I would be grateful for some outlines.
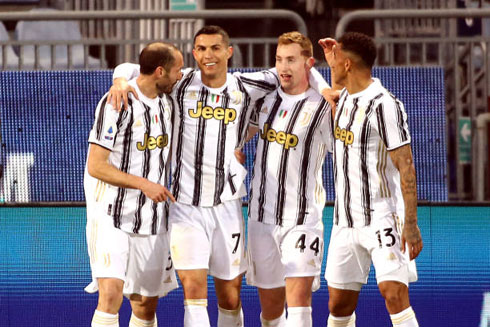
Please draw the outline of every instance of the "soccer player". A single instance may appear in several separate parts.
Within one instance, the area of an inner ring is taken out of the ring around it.
[[[84,184],[87,206],[87,225],[86,232],[93,282],[85,289],[89,292],[99,291],[98,304],[92,319],[92,327],[119,327],[118,314],[124,295],[128,296],[133,310],[129,327],[157,326],[155,314],[158,299],[177,287],[175,274],[169,256],[169,248],[165,223],[166,201],[175,199],[166,187],[168,173],[169,153],[171,138],[171,122],[174,111],[173,102],[167,95],[182,76],[183,56],[174,46],[163,43],[151,43],[143,49],[139,58],[141,75],[129,82],[138,95],[139,101],[130,95],[128,111],[117,112],[107,101],[107,94],[100,100],[95,113],[95,121],[89,137],[89,148],[84,180]]]
[[[275,75],[267,71],[249,74],[227,74],[228,60],[232,54],[228,34],[219,26],[205,26],[195,34],[193,54],[199,69],[185,69],[183,78],[174,89],[173,96],[177,104],[172,147],[172,190],[177,202],[170,206],[169,231],[172,258],[183,286],[185,311],[184,326],[210,326],[207,311],[207,274],[214,277],[219,309],[218,326],[243,326],[243,319],[240,297],[241,280],[246,268],[244,245],[244,223],[241,208],[241,198],[245,193],[243,182],[246,171],[235,159],[234,150],[244,142],[252,108],[251,103],[275,89],[278,82]],[[124,64],[117,67],[113,77],[130,77],[138,71],[130,64]],[[115,79],[115,89],[129,91],[122,79]],[[121,94],[114,96],[119,101]]]
[[[330,39],[323,39],[319,41],[324,50],[325,57],[331,68],[333,77],[336,83],[345,87],[341,92],[333,124],[335,140],[333,150],[336,196],[332,230],[327,260],[326,275],[329,292],[329,310],[328,327],[355,326],[355,310],[361,286],[367,282],[371,261],[375,266],[377,282],[394,327],[417,327],[418,323],[409,301],[408,283],[417,279],[414,260],[422,250],[423,244],[417,221],[417,204],[416,179],[410,143],[411,139],[407,123],[407,116],[402,103],[384,88],[379,80],[372,77],[371,72],[376,56],[376,47],[373,40],[364,34],[348,32],[337,41]]]
[[[318,289],[323,255],[323,233],[322,214],[326,199],[322,176],[322,167],[327,149],[332,141],[331,118],[330,106],[317,91],[311,88],[308,81],[308,74],[314,63],[312,43],[307,37],[298,32],[289,32],[279,36],[276,54],[276,68],[281,86],[265,97],[257,108],[256,116],[249,131],[249,137],[260,131],[254,164],[249,205],[248,244],[251,266],[247,272],[247,283],[257,286],[262,310],[261,317],[262,326],[312,326],[311,307],[312,290]],[[287,323],[284,309],[286,301],[288,308]]]

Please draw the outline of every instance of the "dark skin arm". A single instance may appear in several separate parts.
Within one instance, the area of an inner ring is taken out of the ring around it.
[[[405,206],[405,221],[402,233],[401,242],[401,249],[403,253],[408,249],[411,261],[416,258],[422,250],[423,246],[420,230],[417,223],[417,200],[416,177],[415,169],[412,155],[411,146],[407,144],[396,149],[389,151],[390,158],[400,174],[401,188]]]

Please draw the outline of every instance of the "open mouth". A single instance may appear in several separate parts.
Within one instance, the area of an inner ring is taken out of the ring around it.
[[[292,77],[292,75],[286,74],[280,74],[281,79],[286,80],[284,81],[289,81]]]
[[[204,65],[208,67],[213,66],[217,64],[214,62],[212,63],[207,63]]]

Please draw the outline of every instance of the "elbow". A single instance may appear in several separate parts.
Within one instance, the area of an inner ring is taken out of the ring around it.
[[[100,165],[95,162],[89,158],[89,160],[87,166],[87,170],[89,175],[95,178],[100,179],[101,174],[99,173],[101,172]]]

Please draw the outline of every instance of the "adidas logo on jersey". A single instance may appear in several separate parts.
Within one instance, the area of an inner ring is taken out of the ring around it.
[[[188,110],[190,117],[194,118],[198,118],[202,117],[205,119],[210,119],[223,120],[225,125],[232,122],[236,119],[237,114],[235,109],[217,107],[213,108],[209,106],[203,107],[202,101],[197,101],[197,108]]]
[[[343,142],[345,146],[350,145],[353,143],[354,139],[354,135],[352,132],[345,129],[341,129],[337,126],[335,129],[335,134],[334,132],[335,139],[339,139]]]
[[[298,138],[295,134],[286,133],[282,131],[277,132],[273,129],[271,127],[270,129],[268,124],[266,124],[265,123],[263,131],[259,134],[261,138],[270,142],[276,142],[284,146],[285,149],[288,149],[292,147],[294,148],[298,143]]]
[[[150,136],[146,133],[145,133],[143,142],[137,142],[136,146],[139,151],[143,151],[147,149],[152,150],[156,148],[156,147],[161,148],[162,148],[168,145],[168,134],[163,134],[156,137]]]

